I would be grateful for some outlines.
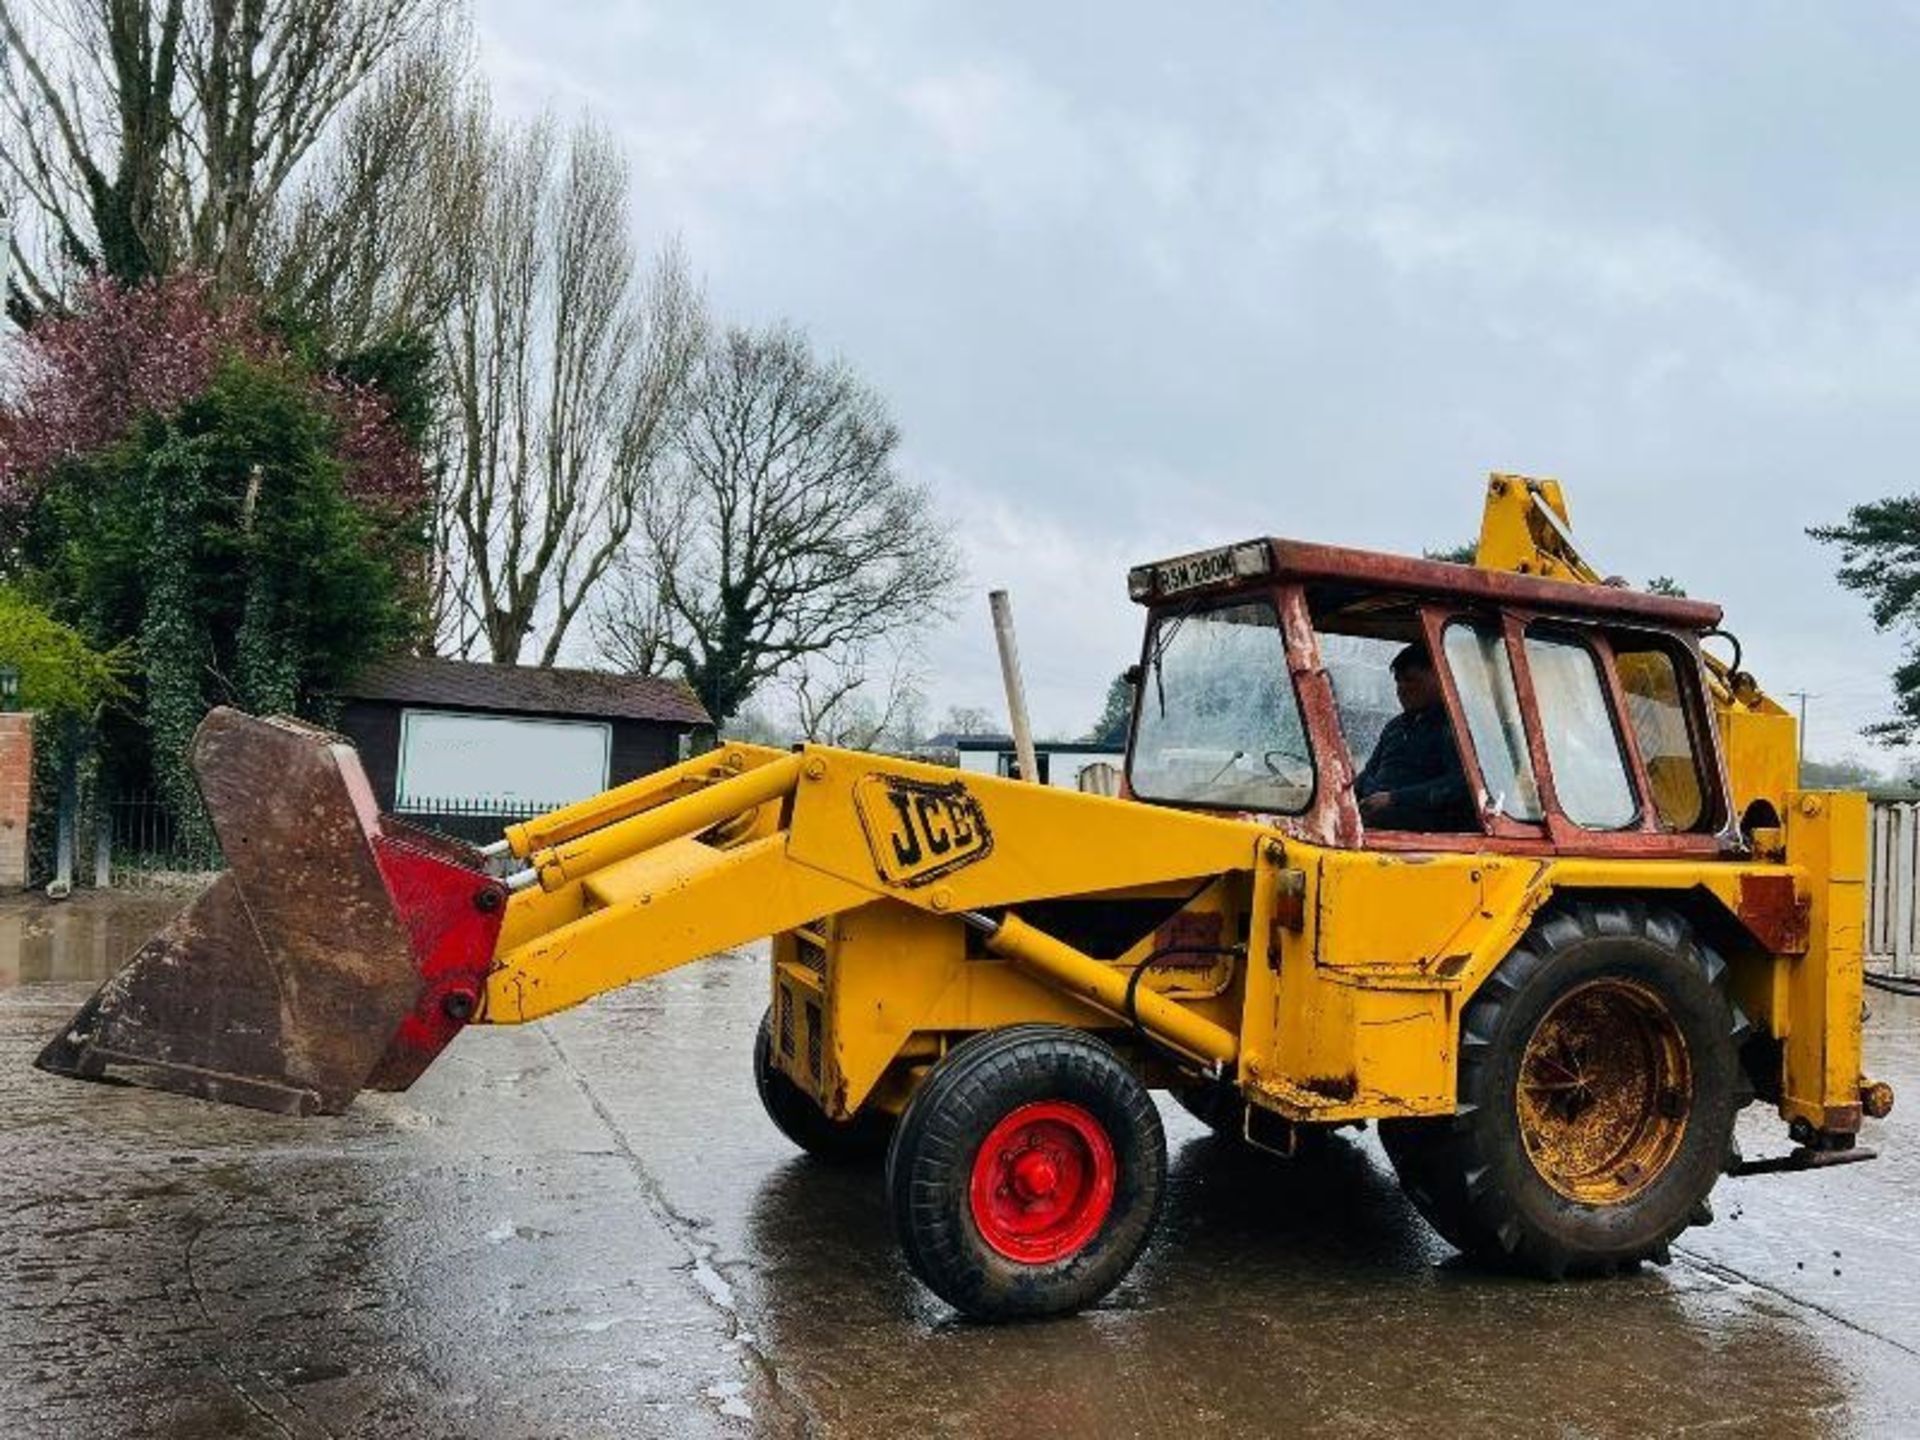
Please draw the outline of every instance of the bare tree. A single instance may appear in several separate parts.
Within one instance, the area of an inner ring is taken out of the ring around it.
[[[257,266],[266,292],[339,353],[349,353],[397,334],[432,331],[451,302],[463,237],[471,231],[480,181],[466,129],[478,109],[460,75],[469,53],[449,35],[442,44],[423,37],[386,65],[342,116],[338,126],[256,237]]]
[[[226,288],[256,284],[257,243],[271,228],[283,195],[358,91],[406,48],[432,33],[453,0],[0,0],[0,158],[37,222],[14,230],[15,310],[57,305],[66,267],[103,272],[128,283],[187,266],[208,271]]]
[[[928,698],[917,686],[904,692],[899,704],[895,706],[887,740],[888,748],[903,753],[910,753],[917,749],[932,732],[928,717]]]
[[[785,748],[794,738],[790,727],[751,703],[730,718],[722,733],[725,739]]]
[[[833,657],[824,663],[800,662],[786,679],[797,731],[803,739],[865,751],[884,746],[900,748],[903,734],[917,723],[917,709],[923,701],[921,655],[913,644],[895,644],[884,665],[874,666],[867,651]]]
[[[1004,728],[997,723],[989,710],[982,707],[950,706],[946,712],[942,725],[942,732],[960,736],[986,735],[1004,733]]]
[[[650,485],[702,333],[700,301],[677,250],[669,248],[646,277],[639,274],[628,228],[628,175],[618,148],[605,132],[584,123],[563,140],[548,120],[495,138],[483,112],[468,120],[464,139],[480,201],[465,243],[456,254],[452,298],[440,331],[450,404],[440,530],[448,565],[442,644],[500,662],[517,662],[529,639],[540,633],[539,664],[554,664],[571,625],[625,546]]]
[[[759,331],[736,328],[714,338],[702,351],[667,471],[596,628],[602,651],[617,664],[640,673],[671,671],[685,678],[717,720],[733,715],[759,686],[814,659],[852,666],[882,637],[901,637],[947,613],[960,569],[957,552],[924,490],[900,478],[893,465],[899,437],[882,401],[840,362],[821,360],[797,330],[778,327]]]

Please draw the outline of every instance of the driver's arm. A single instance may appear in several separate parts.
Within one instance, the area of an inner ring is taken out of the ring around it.
[[[1434,756],[1439,765],[1437,772],[1423,779],[1398,784],[1392,788],[1390,803],[1395,811],[1412,812],[1430,825],[1457,819],[1464,821],[1471,813],[1470,797],[1461,759],[1452,735],[1448,733],[1438,754]]]
[[[1393,717],[1383,728],[1366,763],[1355,778],[1353,789],[1357,797],[1364,798],[1372,794],[1380,788],[1377,770],[1383,756],[1390,747],[1390,739],[1400,722],[1400,717]]]
[[[1400,785],[1392,791],[1394,804],[1435,813],[1450,812],[1465,804],[1469,798],[1466,780],[1457,754],[1449,754],[1447,767],[1441,774],[1429,779]]]

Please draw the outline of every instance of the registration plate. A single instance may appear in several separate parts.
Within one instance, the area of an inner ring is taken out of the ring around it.
[[[1164,562],[1156,566],[1156,589],[1159,594],[1165,596],[1235,579],[1240,572],[1235,562],[1235,546],[1226,546]]]

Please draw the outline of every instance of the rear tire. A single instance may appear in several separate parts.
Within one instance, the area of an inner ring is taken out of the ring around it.
[[[905,1110],[888,1154],[887,1186],[894,1227],[910,1268],[934,1293],[970,1317],[991,1321],[1064,1314],[1089,1306],[1109,1292],[1136,1262],[1157,1220],[1164,1189],[1167,1149],[1157,1112],[1145,1087],[1112,1048],[1089,1034],[1066,1027],[1031,1024],[984,1032],[958,1045],[928,1075]]]
[[[1668,1259],[1670,1241],[1690,1225],[1711,1219],[1706,1199],[1729,1159],[1740,1090],[1737,1044],[1747,1025],[1720,987],[1725,963],[1674,912],[1630,902],[1584,902],[1561,907],[1539,920],[1482,986],[1462,1015],[1456,1115],[1445,1119],[1382,1122],[1381,1139],[1409,1198],[1444,1239],[1473,1256],[1555,1278],[1568,1273],[1602,1273]]]
[[[864,1111],[850,1120],[837,1120],[827,1115],[817,1103],[773,1064],[772,1010],[763,1016],[755,1042],[753,1064],[757,1093],[769,1118],[783,1135],[808,1154],[830,1164],[855,1164],[874,1161],[885,1154],[891,1136],[892,1116],[880,1111]]]

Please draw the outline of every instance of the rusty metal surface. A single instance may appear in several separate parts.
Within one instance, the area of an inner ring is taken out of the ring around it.
[[[1523,1051],[1513,1100],[1525,1152],[1539,1176],[1566,1198],[1587,1205],[1619,1205],[1637,1198],[1657,1181],[1678,1152],[1687,1127],[1692,1072],[1684,1040],[1662,997],[1637,983],[1613,978],[1590,981],[1560,997],[1536,1026]]]
[[[1741,877],[1737,917],[1770,954],[1805,954],[1809,941],[1809,898],[1800,892],[1793,876],[1789,874],[1746,874]]]
[[[1686,598],[1662,596],[1615,586],[1562,581],[1371,551],[1277,538],[1269,541],[1275,564],[1273,580],[1348,582],[1491,603],[1503,606],[1527,606],[1556,612],[1630,619],[1697,632],[1718,627],[1724,613],[1718,604]]]
[[[1353,584],[1499,606],[1529,606],[1561,614],[1646,623],[1696,635],[1719,627],[1724,611],[1715,603],[1683,597],[1664,596],[1616,585],[1567,580],[1277,537],[1265,540],[1273,564],[1266,573],[1219,579],[1178,593],[1136,597],[1140,603],[1154,605],[1204,595],[1219,598],[1287,583]]]
[[[196,732],[193,764],[230,869],[135,955],[43,1050],[40,1068],[85,1079],[117,1078],[206,1098],[292,1113],[339,1112],[362,1086],[417,997],[420,983],[407,934],[393,910],[370,840],[377,818],[351,748],[313,727],[216,708]]]
[[[1340,848],[1353,848],[1361,843],[1362,828],[1353,788],[1356,775],[1340,722],[1330,677],[1322,662],[1316,635],[1303,591],[1297,584],[1276,588],[1274,596],[1298,700],[1315,759],[1316,784],[1308,810],[1298,817],[1274,817],[1272,821],[1300,839]]]

